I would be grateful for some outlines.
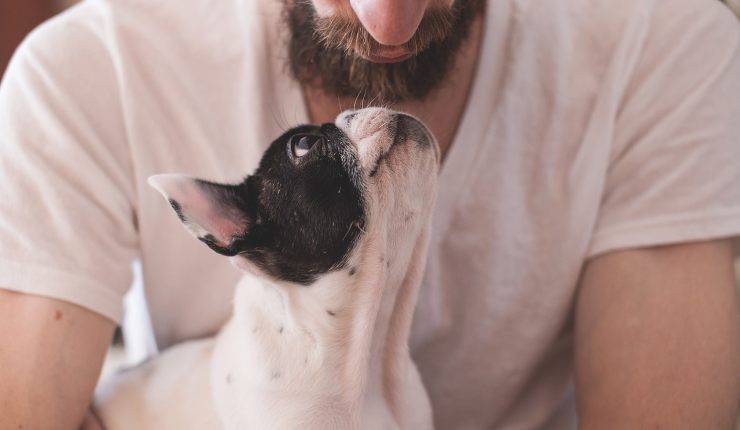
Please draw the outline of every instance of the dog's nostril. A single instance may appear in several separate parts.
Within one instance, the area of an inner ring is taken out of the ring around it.
[[[352,120],[357,116],[357,112],[353,112],[345,116],[345,121],[348,126]]]

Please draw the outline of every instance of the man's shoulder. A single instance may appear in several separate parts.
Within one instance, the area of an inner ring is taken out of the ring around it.
[[[91,60],[99,56],[104,50],[104,44],[101,38],[105,35],[103,2],[83,2],[44,22],[28,34],[16,51],[15,56],[23,59],[30,58],[35,62],[46,63],[62,68],[66,65],[73,64],[82,58]]]
[[[696,46],[697,49],[706,48],[722,48],[734,44],[740,33],[740,28],[736,18],[728,7],[720,1],[698,0],[651,0],[650,18],[647,24],[650,35],[655,39],[667,40],[675,46],[681,42],[702,44],[710,42],[722,44],[720,47]],[[704,55],[711,56],[711,52],[704,52]],[[708,49],[707,51],[717,51],[717,49]]]
[[[488,17],[501,27],[509,29],[499,38],[511,41],[516,48],[508,56],[534,58],[541,64],[549,66],[536,68],[543,80],[553,79],[555,73],[562,72],[572,79],[578,78],[578,88],[587,88],[590,81],[594,91],[600,88],[627,88],[627,82],[637,85],[651,73],[659,70],[664,81],[680,87],[681,81],[671,74],[688,74],[687,78],[697,80],[712,73],[711,67],[719,67],[737,54],[740,37],[740,29],[735,15],[719,0],[566,0],[559,2],[540,2],[533,0],[509,0],[513,7],[502,18],[491,12]],[[605,79],[614,79],[613,85],[604,86]],[[488,7],[496,8],[501,6],[493,1]]]
[[[246,47],[270,38],[265,29],[274,29],[280,17],[280,11],[276,1],[254,1],[227,0],[216,2],[205,0],[182,0],[177,2],[156,0],[85,0],[42,24],[33,31],[19,48],[19,52],[39,54],[60,65],[84,64],[107,57],[106,61],[125,61],[129,55],[145,59],[138,63],[155,65],[162,61],[181,56],[192,56],[200,62],[206,62],[239,54]]]
[[[540,2],[532,0],[512,0],[514,5],[513,12],[519,15],[518,19],[526,24],[526,31],[542,31],[544,36],[552,37],[557,33],[562,33],[562,37],[582,38],[586,37],[592,39],[593,43],[615,46],[627,38],[638,38],[653,35],[661,38],[665,33],[686,33],[693,28],[714,26],[733,32],[737,30],[737,21],[729,9],[719,0],[567,0],[560,2]]]

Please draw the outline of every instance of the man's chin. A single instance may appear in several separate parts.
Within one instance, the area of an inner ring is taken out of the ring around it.
[[[403,62],[412,56],[412,52],[407,48],[403,46],[382,46],[378,49],[376,49],[371,52],[367,52],[355,51],[358,56],[369,62],[385,64]]]
[[[360,55],[360,57],[367,61],[374,63],[381,64],[386,64],[399,63],[404,61],[412,57],[412,53],[406,52],[398,55],[390,56],[374,54]]]

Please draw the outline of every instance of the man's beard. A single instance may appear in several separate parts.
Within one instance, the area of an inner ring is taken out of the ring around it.
[[[307,0],[286,0],[286,17],[291,33],[289,44],[289,66],[294,78],[304,85],[316,87],[333,96],[355,98],[360,96],[380,104],[422,100],[437,88],[450,71],[460,47],[467,38],[473,21],[483,9],[484,0],[456,0],[451,7],[436,7],[426,12],[415,34],[404,46],[413,56],[401,62],[385,64],[364,60],[358,53],[368,56],[377,52],[381,45],[373,39],[355,17],[340,17],[318,18],[312,4]]]

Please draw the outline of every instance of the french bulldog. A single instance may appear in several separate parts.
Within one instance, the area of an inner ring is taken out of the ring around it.
[[[409,331],[426,260],[440,155],[438,144],[426,127],[414,117],[378,107],[342,112],[333,123],[300,126],[287,131],[267,148],[256,172],[237,184],[220,184],[177,174],[154,175],[148,182],[162,194],[191,234],[216,252],[228,257],[244,274],[235,291],[233,316],[216,337],[179,344],[141,365],[119,373],[101,384],[92,408],[108,430],[181,429],[431,429],[433,425],[430,402],[408,349]]]

